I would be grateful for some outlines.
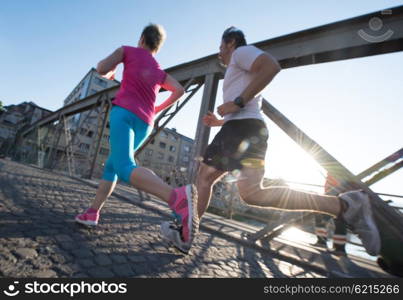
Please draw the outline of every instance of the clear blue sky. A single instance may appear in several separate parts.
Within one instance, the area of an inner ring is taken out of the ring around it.
[[[141,29],[149,22],[161,23],[167,29],[168,37],[162,51],[156,56],[163,68],[189,61],[217,52],[222,31],[232,24],[244,30],[250,43],[403,4],[403,1],[379,0],[357,1],[342,0],[336,1],[299,1],[295,0],[271,1],[205,1],[181,0],[177,1],[95,0],[18,0],[10,1],[0,0],[0,64],[2,68],[0,75],[0,99],[5,105],[33,101],[43,107],[53,110],[60,108],[64,99],[91,67],[122,44],[136,45]],[[402,147],[403,111],[403,53],[384,55],[284,70],[263,93],[268,100],[352,171],[357,173]],[[299,150],[269,121],[270,137],[267,166],[268,176],[280,176],[305,182],[320,181],[319,169],[312,166]],[[199,96],[169,125],[184,134],[193,138],[197,120]],[[375,191],[399,194],[403,195],[403,170],[373,186]],[[221,90],[216,103],[221,104]]]

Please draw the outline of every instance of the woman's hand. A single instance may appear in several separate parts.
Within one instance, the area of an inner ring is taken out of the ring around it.
[[[103,77],[109,80],[113,80],[115,79],[116,69],[116,68],[110,71],[106,74],[101,77]]]
[[[160,105],[159,106],[155,106],[154,109],[154,113],[157,114],[162,110],[163,110]]]
[[[161,111],[164,110],[174,104],[185,92],[185,91],[181,84],[174,78],[168,74],[167,75],[165,81],[161,86],[165,89],[169,91],[171,91],[171,95],[164,102],[157,106],[155,106],[154,111],[156,114]]]

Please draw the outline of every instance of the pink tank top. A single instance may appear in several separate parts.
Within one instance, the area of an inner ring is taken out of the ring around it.
[[[154,107],[157,95],[166,78],[166,74],[161,68],[150,52],[142,48],[123,46],[124,53],[123,58],[124,69],[123,72],[123,77],[120,88],[115,97],[112,103],[131,111],[148,124],[152,125],[154,117]]]

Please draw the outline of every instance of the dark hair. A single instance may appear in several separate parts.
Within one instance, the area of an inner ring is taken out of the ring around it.
[[[237,48],[241,46],[245,46],[247,44],[246,42],[244,33],[239,29],[233,26],[232,26],[227,29],[224,32],[222,36],[222,40],[226,43],[228,43],[232,41],[235,41],[235,48]]]
[[[148,48],[152,51],[153,51],[157,52],[162,45],[166,37],[166,33],[164,29],[161,25],[155,24],[150,24],[144,28],[142,33],[141,36],[144,37],[144,42]]]

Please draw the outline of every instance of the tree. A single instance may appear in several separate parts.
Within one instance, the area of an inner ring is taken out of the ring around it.
[[[0,112],[1,112],[5,111],[5,107],[4,109],[3,104],[1,100],[0,102]]]

